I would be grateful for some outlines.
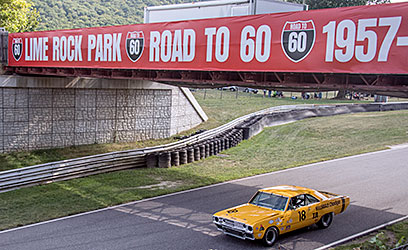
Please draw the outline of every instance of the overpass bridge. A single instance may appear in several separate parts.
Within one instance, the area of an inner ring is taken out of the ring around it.
[[[8,63],[5,70],[15,74],[148,80],[182,86],[204,88],[234,85],[276,90],[307,91],[348,90],[408,98],[408,52],[408,3],[401,3],[307,11],[173,22],[36,32],[10,34],[8,41]]]
[[[378,5],[283,13],[170,22],[8,34],[6,76],[0,76],[0,152],[4,152],[97,143],[107,143],[164,138],[196,126],[207,119],[205,114],[186,87],[211,88],[228,85],[246,86],[255,88],[296,91],[315,91],[348,90],[400,97],[408,97],[408,3]],[[153,82],[175,85],[175,87]],[[4,53],[0,53],[0,59],[4,57]]]

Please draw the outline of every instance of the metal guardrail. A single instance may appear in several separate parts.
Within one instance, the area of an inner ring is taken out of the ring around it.
[[[92,175],[107,172],[131,168],[146,167],[146,155],[175,149],[184,147],[210,139],[232,128],[243,121],[253,116],[289,108],[285,106],[266,109],[236,119],[224,125],[180,141],[164,145],[139,149],[116,152],[102,154],[60,161],[43,164],[0,172],[0,192],[5,192],[24,187],[49,183],[57,181],[70,179]]]
[[[338,105],[293,105],[274,107],[249,114],[236,119],[224,125],[179,141],[164,145],[139,149],[108,153],[78,158],[43,164],[0,172],[0,192],[5,192],[20,188],[87,176],[102,173],[132,168],[137,168],[149,166],[146,156],[156,155],[155,162],[159,160],[158,154],[163,154],[167,152],[175,151],[195,145],[201,145],[212,140],[219,145],[227,144],[226,135],[236,139],[231,147],[243,139],[243,131],[240,125],[248,123],[251,124],[250,119],[264,115],[282,113],[296,113],[295,118],[292,114],[291,120],[297,120],[311,117],[331,115],[359,112],[402,109],[408,109],[408,103],[403,104],[397,104],[399,108],[391,107],[387,104]],[[234,131],[235,127],[240,127],[240,130],[235,129],[235,133],[239,131],[239,138],[235,135],[227,132]],[[224,145],[222,148],[218,146],[219,150],[215,154],[228,147]],[[216,137],[224,139],[217,140]],[[363,105],[368,106],[362,109]],[[319,112],[309,112],[319,110]],[[327,109],[331,110],[328,114]]]

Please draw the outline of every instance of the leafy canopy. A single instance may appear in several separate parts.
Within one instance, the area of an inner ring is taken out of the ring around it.
[[[8,32],[19,32],[32,31],[37,27],[38,23],[39,14],[30,1],[22,0],[0,0],[0,27],[4,27]]]
[[[305,2],[308,6],[309,4],[309,9],[319,9],[328,8],[343,7],[354,6],[370,4],[375,4],[390,3],[390,0],[306,0]],[[295,0],[291,2],[303,3],[303,0]]]
[[[148,6],[154,6],[192,2],[195,0],[31,0],[40,13],[41,19],[37,29],[40,30],[61,29],[90,27],[101,26],[118,25],[142,23],[144,14],[144,8]],[[305,0],[305,3],[309,5],[309,9],[314,9],[363,5],[370,3],[378,3],[389,2],[389,0]],[[287,1],[302,3],[304,0],[289,0]]]
[[[192,2],[194,0],[31,0],[34,2],[34,6],[40,11],[41,19],[37,30],[65,29],[91,27],[116,25],[135,24],[143,22],[144,12],[144,7],[150,6],[154,6]]]

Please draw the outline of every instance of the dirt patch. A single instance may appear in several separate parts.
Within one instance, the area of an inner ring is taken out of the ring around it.
[[[217,156],[222,158],[231,157],[229,155],[225,154],[219,154],[221,153],[217,154]]]
[[[382,113],[376,112],[378,113],[374,113],[366,114],[368,113],[356,114],[352,114],[354,118],[355,117],[379,117],[388,115],[385,113]]]
[[[160,183],[156,184],[149,185],[143,186],[136,187],[139,189],[164,189],[177,187],[182,185],[184,183],[181,181],[161,181]]]

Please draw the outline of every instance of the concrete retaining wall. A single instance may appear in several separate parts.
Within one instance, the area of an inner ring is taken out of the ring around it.
[[[98,143],[126,142],[164,138],[196,126],[204,120],[192,105],[182,90],[176,87],[150,82],[121,80],[46,78],[8,77],[4,76],[0,80],[1,85],[0,92],[0,152],[6,152],[18,150],[28,150]]]

